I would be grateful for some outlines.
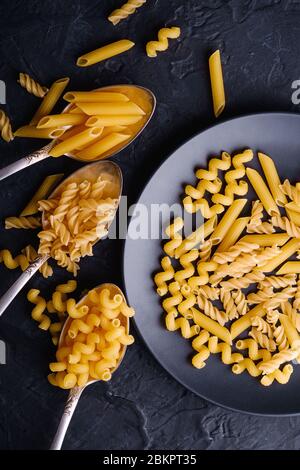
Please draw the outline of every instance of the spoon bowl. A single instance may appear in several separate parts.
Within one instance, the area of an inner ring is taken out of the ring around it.
[[[137,123],[125,126],[131,133],[131,137],[96,158],[89,160],[85,158],[80,158],[74,153],[67,153],[66,156],[81,162],[94,162],[112,157],[132,143],[141,133],[150,121],[154,113],[156,106],[156,99],[154,94],[147,88],[135,85],[116,85],[103,87],[93,91],[107,91],[124,93],[145,111],[145,115]],[[0,169],[0,181],[21,170],[50,157],[49,153],[53,147],[63,139],[63,135],[53,140],[42,148],[20,159],[4,168]],[[64,108],[63,113],[68,112],[77,105],[70,103]],[[64,129],[69,129],[73,126],[65,126]],[[101,134],[98,139],[101,140]]]
[[[108,289],[110,292],[110,296],[112,297],[117,294],[121,295],[124,301],[126,302],[125,296],[120,288],[114,284],[110,283],[105,283],[98,286],[93,289],[95,291],[99,294],[103,289]],[[65,339],[73,319],[69,315],[65,322],[59,338],[58,347],[63,346]],[[115,372],[120,365],[125,355],[126,350],[128,346],[122,345],[121,352],[116,365],[110,372]],[[90,307],[92,304],[88,297],[89,293],[85,294],[76,305],[76,308],[80,308],[81,306],[86,305]],[[129,335],[129,318],[122,315],[120,317],[121,324],[125,329],[125,333]],[[91,379],[91,378],[83,388],[84,389],[89,385],[96,382],[100,381],[100,379]]]
[[[54,438],[50,450],[57,450],[61,449],[62,444],[72,417],[82,393],[86,387],[101,380],[89,378],[91,379],[82,387],[76,386],[70,390],[69,395],[62,418],[61,419],[58,429]],[[109,289],[111,295],[120,294],[125,302],[126,301],[125,297],[120,288],[113,284],[106,283],[100,285],[94,289],[98,293],[105,288]],[[69,327],[74,318],[68,317],[61,332],[58,347],[63,346]],[[127,346],[123,345],[116,366],[111,371],[113,374],[121,364],[126,352]],[[121,315],[121,323],[125,328],[126,335],[129,333],[129,318]],[[88,293],[75,305],[80,308],[83,305],[89,305]]]

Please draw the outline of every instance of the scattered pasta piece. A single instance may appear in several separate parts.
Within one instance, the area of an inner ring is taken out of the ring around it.
[[[109,15],[108,20],[114,25],[116,25],[121,21],[127,18],[128,16],[133,14],[139,8],[146,3],[146,0],[128,0],[127,2],[118,9],[115,10]]]
[[[0,109],[0,126],[1,136],[4,141],[9,142],[14,138],[11,126],[10,121],[8,117],[2,109]]]
[[[215,117],[219,117],[223,111],[225,107],[225,94],[223,76],[221,59],[221,55],[219,49],[210,56],[209,61],[209,65],[211,85],[213,101],[213,105]]]
[[[42,98],[46,95],[48,91],[49,91],[47,87],[43,86],[42,86],[35,80],[31,78],[28,74],[24,73],[20,73],[18,83],[24,88],[28,91],[28,93],[32,94],[37,97]]]
[[[19,229],[34,229],[40,227],[41,227],[41,222],[40,218],[32,216],[27,217],[21,216],[19,217],[9,217],[5,219],[5,229],[10,229],[14,228]]]
[[[169,45],[168,39],[176,39],[180,37],[181,31],[179,27],[170,27],[168,28],[161,28],[158,33],[158,41],[152,41],[148,42],[146,46],[146,50],[148,57],[153,58],[153,57],[157,57],[157,52],[160,51],[158,52],[164,51],[168,49]]]
[[[91,52],[85,54],[79,57],[76,62],[77,66],[81,67],[85,67],[90,66],[102,61],[120,54],[134,47],[135,43],[127,39],[123,39],[99,48]]]

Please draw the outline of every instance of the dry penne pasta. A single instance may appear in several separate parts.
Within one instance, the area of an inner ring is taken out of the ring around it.
[[[32,125],[36,125],[41,118],[51,113],[56,104],[63,93],[70,80],[70,79],[66,77],[58,80],[53,83],[47,93],[44,97],[42,102],[38,109],[34,115],[30,123]]]
[[[126,39],[123,39],[99,48],[83,55],[78,58],[76,64],[81,67],[87,67],[112,57],[120,54],[134,47],[135,43]]]
[[[215,117],[219,117],[223,111],[225,107],[225,94],[223,76],[222,68],[220,51],[218,49],[210,56],[209,61],[209,65],[211,85],[214,111]]]
[[[98,103],[96,102],[103,103],[124,102],[128,102],[129,98],[124,94],[116,92],[107,92],[98,90],[100,91],[77,92],[77,91],[68,92],[62,97],[67,101],[71,103],[85,102],[86,103]]]
[[[142,116],[146,113],[136,104],[132,102],[128,101],[128,102],[97,103],[83,102],[78,103],[78,107],[86,114],[89,116],[99,115],[104,116]]]

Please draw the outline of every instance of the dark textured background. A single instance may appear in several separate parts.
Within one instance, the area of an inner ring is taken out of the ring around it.
[[[151,124],[133,145],[115,158],[123,170],[125,181],[124,192],[133,203],[150,174],[169,153],[191,135],[214,122],[210,96],[207,60],[209,53],[217,47],[221,48],[228,105],[222,119],[251,112],[279,110],[299,111],[291,102],[291,82],[300,78],[299,44],[300,36],[300,0],[149,0],[134,16],[114,27],[105,19],[112,10],[122,4],[122,0],[0,0],[0,78],[7,83],[7,104],[5,108],[11,117],[14,128],[27,122],[39,103],[38,99],[29,95],[16,84],[18,71],[30,73],[45,84],[66,75],[71,77],[70,89],[86,89],[123,82],[140,84],[152,89],[158,100],[157,112]],[[70,449],[300,449],[300,418],[266,418],[238,414],[216,407],[187,391],[166,374],[140,341],[135,344],[129,349],[122,367],[115,375],[111,383],[91,386],[83,395],[66,438],[64,448]],[[67,394],[50,386],[45,378],[48,370],[48,363],[54,356],[54,349],[47,334],[39,330],[30,318],[31,308],[25,297],[26,288],[11,305],[0,322],[0,336],[7,344],[7,365],[0,365],[0,447],[4,449],[47,449],[57,428]],[[1,219],[19,212],[47,174],[62,171],[68,174],[80,165],[68,159],[53,160],[49,159],[0,183]],[[79,291],[105,281],[121,284],[121,264],[122,242],[106,240],[95,248],[95,257],[82,261],[79,277]],[[126,37],[135,41],[137,47],[125,54],[89,68],[76,68],[75,61],[78,56],[103,44]],[[173,41],[168,52],[160,54],[156,60],[147,58],[144,48],[146,41],[156,37],[157,30],[164,25],[179,25],[183,30],[179,41]],[[1,167],[40,147],[42,142],[16,139],[12,144],[0,143]],[[34,232],[5,231],[2,223],[0,248],[8,247],[16,253],[29,242],[36,240]],[[69,278],[64,271],[57,269],[54,278],[47,280],[36,274],[28,287],[36,287],[48,296],[56,284]],[[2,293],[18,276],[17,271],[9,271],[0,265],[0,284]]]

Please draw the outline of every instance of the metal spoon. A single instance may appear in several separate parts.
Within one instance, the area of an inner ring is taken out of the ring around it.
[[[69,394],[61,420],[51,446],[50,450],[60,450],[66,433],[72,417],[82,393],[87,386],[99,381],[99,380],[92,379],[87,382],[87,384],[81,387],[75,387],[71,389]],[[112,295],[121,294],[124,300],[126,300],[123,293],[120,288],[113,284],[102,284],[94,289],[98,292],[105,288],[109,289]],[[60,336],[58,347],[63,345],[65,337],[73,319],[69,316],[65,323]],[[113,372],[119,367],[124,357],[127,347],[123,345],[121,351],[121,353],[116,366],[112,371]],[[125,329],[127,335],[129,332],[129,318],[122,315],[120,319]],[[88,294],[78,302],[77,306],[80,306],[84,304]]]
[[[109,158],[115,155],[132,143],[145,128],[151,119],[155,110],[156,104],[156,99],[154,94],[149,89],[135,85],[115,85],[100,88],[94,91],[117,91],[121,93],[124,92],[126,95],[126,89],[130,95],[133,91],[139,99],[144,100],[149,103],[149,113],[146,113],[146,120],[141,120],[140,128],[137,131],[131,138],[115,148],[100,156],[97,160],[102,160],[105,158]],[[54,139],[47,145],[42,148],[15,162],[0,170],[0,181],[19,171],[43,160],[49,157],[49,152],[54,145],[60,140],[58,139]],[[86,162],[86,160],[82,160],[70,153],[65,155],[76,160]],[[74,106],[73,104],[69,104],[62,112],[67,112],[70,108]],[[66,129],[72,127],[66,125]]]
[[[121,170],[118,165],[112,162],[104,161],[99,162],[87,165],[76,171],[58,185],[56,189],[52,193],[48,198],[54,198],[61,193],[64,187],[68,184],[74,182],[80,182],[86,180],[86,179],[92,182],[97,180],[100,175],[105,179],[109,178],[110,184],[106,185],[104,195],[105,198],[109,198],[118,199],[118,204],[115,210],[116,214],[118,207],[122,191],[123,181]],[[49,259],[49,255],[45,255],[41,256],[38,256],[27,268],[15,282],[0,299],[0,317],[20,291],[26,284],[40,267]],[[43,229],[47,230],[48,227],[43,214],[42,221]],[[106,229],[108,230],[113,220],[113,218],[106,224]],[[97,243],[100,239],[99,237],[93,244]]]

